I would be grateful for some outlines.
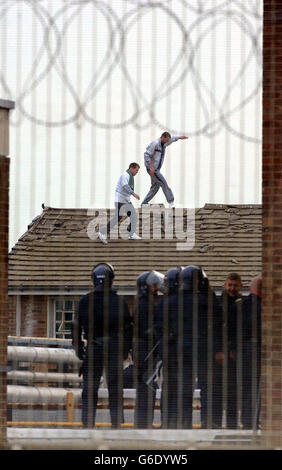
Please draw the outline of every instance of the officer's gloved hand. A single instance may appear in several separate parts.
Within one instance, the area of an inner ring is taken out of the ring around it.
[[[82,342],[79,342],[78,347],[76,351],[76,353],[79,359],[83,361],[85,354],[85,347],[84,342],[80,341]]]
[[[76,354],[81,361],[83,361],[85,356],[85,347],[84,342],[80,341],[78,347],[76,351]],[[82,364],[79,370],[79,374],[78,372],[79,378],[83,373],[83,366]]]

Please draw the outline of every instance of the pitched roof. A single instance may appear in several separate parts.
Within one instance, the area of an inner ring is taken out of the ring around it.
[[[110,241],[106,246],[99,240],[91,240],[88,235],[89,224],[93,219],[93,215],[86,209],[64,209],[47,207],[29,226],[27,231],[18,241],[9,254],[9,291],[34,289],[59,290],[70,289],[89,290],[91,286],[91,271],[94,265],[103,261],[109,262],[114,266],[116,274],[115,285],[120,288],[135,289],[137,275],[144,271],[154,269],[164,273],[172,267],[179,265],[197,264],[203,266],[214,288],[221,288],[228,273],[235,271],[241,275],[245,288],[251,278],[261,273],[262,239],[261,225],[262,217],[262,209],[260,205],[225,205],[207,204],[203,207],[195,210],[195,244],[192,250],[180,251],[176,248],[180,239],[144,239],[137,241],[119,239]],[[153,226],[162,230],[162,235],[164,238],[164,219],[162,218]],[[147,226],[148,222],[143,218],[143,226]],[[187,216],[186,209],[183,216],[186,222]],[[141,227],[141,209],[139,209],[140,225]]]

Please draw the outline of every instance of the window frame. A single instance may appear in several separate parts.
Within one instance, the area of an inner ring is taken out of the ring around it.
[[[81,297],[82,296],[76,295],[59,295],[57,296],[53,296],[48,299],[48,320],[47,324],[48,332],[48,337],[52,338],[63,339],[71,339],[64,336],[67,330],[63,330],[62,337],[61,335],[57,336],[56,325],[57,321],[56,320],[56,312],[61,310],[56,310],[56,302],[64,302],[69,301],[78,303]],[[72,312],[73,314],[72,319],[76,310],[77,305],[73,305],[73,309],[62,309],[61,312]],[[67,320],[70,321],[72,320]]]

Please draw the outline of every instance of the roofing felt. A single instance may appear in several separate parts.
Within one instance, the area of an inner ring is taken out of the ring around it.
[[[65,209],[46,207],[41,214],[32,221],[27,231],[18,241],[9,254],[9,290],[58,289],[62,290],[73,289],[88,290],[92,287],[91,272],[94,265],[100,262],[110,262],[115,270],[115,285],[120,288],[135,289],[136,279],[141,272],[154,269],[164,273],[169,269],[178,265],[185,266],[191,264],[201,265],[205,270],[213,287],[221,289],[228,273],[237,271],[241,276],[245,288],[253,277],[261,274],[262,256],[262,205],[226,205],[206,204],[203,208],[195,209],[195,243],[192,249],[178,250],[179,242],[185,242],[185,237],[182,239],[166,225],[164,207],[154,206],[155,220],[153,215],[144,215],[144,211],[138,210],[140,233],[142,240],[112,239],[105,245],[91,235],[91,229],[98,213],[106,209]],[[183,224],[184,232],[190,215],[185,209],[182,216],[175,210],[171,223],[175,226]],[[105,212],[110,216],[110,209]]]

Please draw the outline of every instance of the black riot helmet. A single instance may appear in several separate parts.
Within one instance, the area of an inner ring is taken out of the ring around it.
[[[92,278],[95,290],[96,291],[103,290],[106,288],[110,289],[111,288],[114,277],[115,276],[113,267],[108,263],[100,263],[94,267],[92,273]]]
[[[138,296],[141,297],[145,296],[144,297],[149,295],[150,287],[156,285],[158,289],[158,290],[162,291],[163,287],[164,275],[157,271],[153,270],[151,271],[146,271],[141,274],[137,279],[137,284]]]
[[[180,281],[181,273],[183,268],[181,267],[177,267],[169,269],[166,273],[164,279],[165,289],[166,293],[169,294],[177,293],[180,287]]]
[[[191,265],[184,268],[182,272],[182,289],[188,292],[207,293],[209,287],[209,283],[208,278],[205,272],[200,266]]]

